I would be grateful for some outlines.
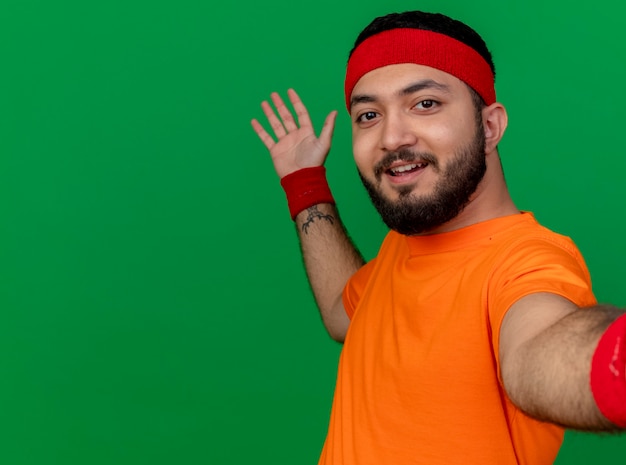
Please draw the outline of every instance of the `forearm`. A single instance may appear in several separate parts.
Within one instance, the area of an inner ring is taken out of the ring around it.
[[[338,341],[343,341],[349,322],[342,303],[342,292],[347,281],[365,262],[361,255],[351,241],[339,217],[337,209],[332,204],[319,204],[302,211],[296,216],[295,220],[307,275],[324,324],[331,337]]]
[[[534,417],[575,429],[597,431],[608,431],[618,429],[602,415],[597,406],[591,389],[590,378],[592,359],[600,338],[607,328],[623,311],[613,307],[599,306],[592,308],[578,309],[560,319],[546,329],[525,342],[513,353],[503,366],[503,378],[507,392],[515,404]]]

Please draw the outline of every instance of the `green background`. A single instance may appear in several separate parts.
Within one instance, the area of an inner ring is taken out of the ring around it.
[[[599,300],[625,306],[626,253],[623,186],[626,61],[622,3],[597,1],[574,6],[569,2],[475,0],[406,1],[226,2],[214,4],[205,0],[110,0],[105,2],[3,0],[0,9],[0,458],[1,464],[315,464],[325,434],[340,347],[325,335],[309,291],[283,194],[266,151],[249,126],[249,119],[262,116],[259,103],[275,90],[298,89],[318,128],[330,109],[341,110],[328,166],[330,182],[347,227],[367,258],[374,256],[385,230],[361,187],[351,157],[349,120],[343,108],[342,83],[346,55],[359,31],[375,16],[410,9],[438,10],[468,22],[484,36],[496,60],[498,97],[509,110],[510,126],[500,147],[510,187],[519,208],[533,211],[544,224],[575,239],[586,258]],[[624,457],[625,438],[568,433],[557,464],[614,462]]]

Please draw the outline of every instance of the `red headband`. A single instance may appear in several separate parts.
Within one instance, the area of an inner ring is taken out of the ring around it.
[[[345,83],[345,92],[346,106],[350,112],[350,99],[353,88],[361,77],[372,70],[388,65],[406,63],[413,63],[428,66],[443,71],[456,77],[466,83],[480,95],[488,106],[496,101],[494,82],[494,76],[488,63],[479,53],[469,46],[446,35],[425,30],[410,28],[398,28],[377,33],[363,41],[352,54],[348,62]]]

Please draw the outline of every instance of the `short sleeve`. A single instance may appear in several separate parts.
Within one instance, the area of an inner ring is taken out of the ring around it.
[[[366,286],[372,274],[375,265],[376,259],[373,259],[358,270],[348,281],[344,288],[342,298],[345,311],[351,320],[362,296]]]
[[[572,242],[567,237],[557,242],[544,239],[526,240],[508,250],[494,271],[487,294],[487,304],[494,346],[498,348],[500,326],[506,312],[519,299],[530,294],[542,292],[557,294],[582,307],[593,305],[597,302],[592,291],[590,275],[582,257]]]

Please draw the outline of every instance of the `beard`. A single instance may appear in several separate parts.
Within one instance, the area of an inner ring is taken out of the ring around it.
[[[417,153],[406,149],[390,153],[376,165],[374,172],[376,184],[369,180],[359,171],[359,175],[375,207],[386,225],[391,229],[405,235],[415,235],[424,233],[442,225],[457,216],[469,202],[486,172],[485,140],[482,122],[480,120],[473,140],[467,145],[457,150],[448,164],[442,169],[439,165],[437,157],[430,153]],[[398,200],[388,200],[380,190],[380,185],[384,172],[397,160],[409,162],[424,161],[428,162],[428,167],[440,175],[440,179],[431,194],[419,196],[413,193],[413,186],[402,186],[398,191]]]

